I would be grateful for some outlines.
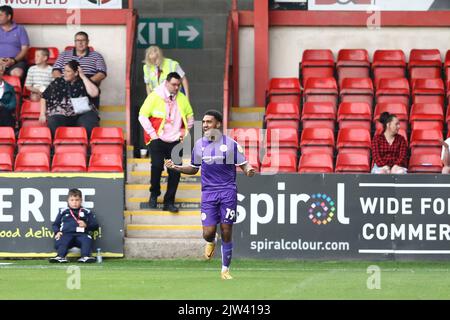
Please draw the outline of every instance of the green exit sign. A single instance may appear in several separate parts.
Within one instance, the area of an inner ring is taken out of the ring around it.
[[[146,48],[151,45],[156,45],[162,48],[182,48],[199,49],[203,47],[203,21],[199,19],[187,19],[165,18],[144,18],[138,20],[137,42],[138,48]]]

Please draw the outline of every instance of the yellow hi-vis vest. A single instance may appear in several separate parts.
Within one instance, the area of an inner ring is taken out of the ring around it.
[[[160,84],[166,79],[168,74],[177,70],[178,62],[174,60],[165,57],[160,68],[162,71],[158,78],[158,71],[156,66],[152,65],[144,64],[143,68],[144,74],[144,81],[146,84],[152,91]]]
[[[167,113],[166,110],[166,104],[163,98],[160,97],[157,93],[153,91],[147,97],[140,109],[139,116],[143,116],[148,117],[150,121],[157,134],[159,135],[162,133],[166,120]],[[193,115],[193,111],[188,99],[185,95],[180,92],[176,95],[176,100],[182,119],[182,127],[180,129],[184,138],[189,132],[187,122],[187,118]],[[144,131],[144,140],[146,145],[151,142],[151,137]]]

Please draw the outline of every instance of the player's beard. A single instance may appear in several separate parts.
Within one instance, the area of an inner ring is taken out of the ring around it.
[[[222,134],[220,130],[216,128],[212,128],[204,132],[204,136],[210,141],[217,141],[217,140]]]

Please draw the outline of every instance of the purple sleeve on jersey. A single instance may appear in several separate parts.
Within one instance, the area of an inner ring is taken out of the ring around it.
[[[235,163],[236,165],[240,165],[246,162],[247,161],[244,154],[244,150],[236,141],[235,144]]]

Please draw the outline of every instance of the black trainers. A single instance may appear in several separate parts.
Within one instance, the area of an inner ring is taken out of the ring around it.
[[[157,208],[157,197],[153,196],[150,196],[149,201],[149,208]]]
[[[51,258],[49,260],[50,263],[68,263],[68,261],[65,257],[61,257],[58,256]]]
[[[78,262],[81,263],[92,263],[96,262],[96,259],[92,257],[90,257],[84,256],[86,257],[82,257],[78,259]]]
[[[164,211],[168,211],[176,213],[179,212],[179,208],[177,207],[173,204],[164,204],[163,208],[162,210]]]

